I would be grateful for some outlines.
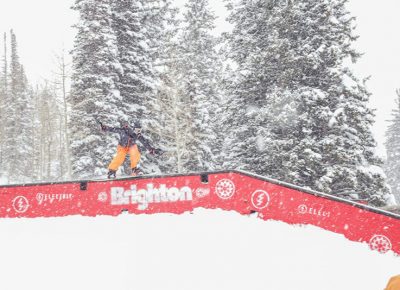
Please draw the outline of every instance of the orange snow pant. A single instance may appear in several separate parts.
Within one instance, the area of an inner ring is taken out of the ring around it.
[[[136,144],[132,146],[123,147],[119,145],[118,145],[117,149],[117,153],[116,155],[111,162],[108,168],[110,170],[112,170],[117,171],[117,170],[123,163],[127,155],[129,152],[131,164],[131,168],[135,168],[139,162],[140,160],[141,155],[137,145]]]

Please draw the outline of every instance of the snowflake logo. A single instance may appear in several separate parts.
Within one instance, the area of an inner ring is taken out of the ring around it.
[[[222,179],[224,180],[220,180],[216,185],[215,192],[221,199],[227,199],[231,198],[234,195],[235,191],[235,186],[233,182],[231,180],[227,179]]]
[[[108,198],[107,193],[103,192],[99,193],[98,197],[98,201],[103,202],[103,203],[107,201]]]
[[[29,206],[29,202],[26,197],[22,196],[16,196],[18,197],[14,198],[13,202],[12,202],[14,210],[18,213],[24,213],[28,210]]]
[[[369,243],[371,250],[375,250],[383,254],[386,253],[392,249],[392,245],[390,241],[386,236],[380,235],[374,235],[371,239]]]
[[[256,190],[252,195],[251,200],[252,204],[255,208],[260,209],[266,208],[269,204],[270,200],[270,198],[269,194],[265,191],[261,190]]]

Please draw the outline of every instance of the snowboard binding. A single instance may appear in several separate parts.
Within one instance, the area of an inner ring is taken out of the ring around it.
[[[117,171],[113,170],[110,169],[107,175],[108,180],[109,179],[113,179],[111,178],[115,179],[116,177],[116,172]]]

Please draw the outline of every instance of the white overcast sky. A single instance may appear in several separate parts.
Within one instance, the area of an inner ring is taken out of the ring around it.
[[[374,132],[379,144],[379,152],[383,154],[384,134],[391,111],[395,104],[396,95],[395,90],[400,87],[400,39],[397,32],[400,27],[400,1],[396,0],[368,1],[362,0],[350,0],[348,6],[352,14],[357,17],[357,33],[360,37],[356,45],[357,49],[365,54],[354,69],[360,77],[372,76],[367,88],[374,94],[371,98],[371,107],[376,109],[376,123],[374,127]],[[17,36],[21,60],[26,70],[29,79],[35,82],[48,78],[53,66],[53,55],[60,52],[63,47],[68,51],[73,47],[74,29],[70,27],[76,22],[76,14],[70,8],[74,1],[70,0],[1,0],[2,6],[0,13],[0,32],[8,31],[13,28]],[[217,23],[220,31],[225,29],[224,20],[226,13],[223,8],[223,0],[211,0],[212,4],[217,15],[221,16]],[[185,0],[176,0],[177,5],[182,5]]]

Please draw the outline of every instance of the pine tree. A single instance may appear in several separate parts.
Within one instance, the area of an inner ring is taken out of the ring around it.
[[[229,147],[234,147],[231,153],[229,162],[254,171],[311,188],[331,193],[337,193],[350,190],[355,191],[375,204],[382,204],[388,191],[381,168],[381,162],[374,152],[376,145],[370,129],[373,123],[373,113],[367,106],[369,95],[364,86],[351,72],[345,61],[358,59],[359,55],[351,46],[356,38],[353,34],[353,19],[345,9],[346,0],[318,1],[302,0],[300,1],[288,1],[285,7],[274,1],[241,1],[235,5],[231,3],[231,12],[230,21],[235,25],[233,33],[229,35],[230,55],[238,65],[238,71],[232,86],[231,119],[236,115],[237,121],[233,123],[232,132],[227,141]],[[238,110],[239,114],[235,114],[233,109]]]
[[[113,29],[116,35],[118,50],[119,50],[118,59],[122,69],[119,80],[118,85],[123,101],[120,110],[126,120],[130,121],[139,120],[145,129],[144,133],[151,143],[154,143],[153,137],[148,130],[153,122],[158,118],[153,114],[154,101],[154,87],[156,82],[151,49],[150,45],[151,41],[148,35],[148,30],[149,26],[145,18],[156,12],[150,9],[148,1],[126,0],[113,2]],[[142,164],[146,164],[142,169],[146,172],[154,171],[154,166],[153,162],[147,162],[147,154],[142,154]],[[130,166],[126,162],[124,169],[130,173]]]
[[[110,0],[76,0],[73,9],[79,12],[80,19],[76,26],[77,30],[73,52],[73,70],[70,101],[71,105],[71,116],[70,120],[71,136],[71,152],[73,156],[73,174],[79,177],[104,174],[108,164],[114,153],[115,147],[115,136],[102,134],[99,126],[96,122],[95,118],[111,126],[119,126],[119,121],[125,119],[125,115],[120,111],[123,101],[118,88],[119,76],[124,72],[118,60],[119,53],[116,38],[112,25],[112,9]]]
[[[158,171],[168,173],[179,173],[183,171],[180,160],[181,156],[181,149],[183,136],[179,133],[179,117],[185,109],[180,100],[178,94],[178,71],[179,67],[178,60],[180,57],[177,47],[177,39],[179,32],[179,25],[180,21],[177,18],[178,9],[172,7],[171,1],[159,0],[147,1],[145,18],[146,32],[147,38],[150,42],[150,53],[155,74],[155,80],[154,99],[150,99],[149,106],[152,113],[151,122],[147,123],[153,141],[156,146],[164,150],[163,156],[150,157],[148,161],[155,163],[151,171]]]
[[[8,75],[7,52],[7,37],[5,32],[4,35],[4,49],[3,53],[1,70],[0,75],[0,122],[3,126],[0,126],[0,164],[4,164],[0,170],[0,175],[3,174],[5,161],[4,156],[4,152],[6,136],[5,126],[4,125],[8,117],[8,114],[6,110],[7,103],[8,97]]]
[[[397,97],[396,103],[397,107],[392,111],[392,119],[386,133],[386,142],[385,144],[387,152],[387,158],[385,166],[385,170],[388,178],[388,182],[392,189],[392,191],[396,198],[399,203],[400,201],[400,90],[397,90]]]
[[[259,151],[267,145],[273,145],[269,142],[273,123],[269,114],[273,99],[273,83],[269,81],[270,75],[279,70],[273,55],[276,50],[273,45],[276,45],[272,40],[276,38],[277,30],[266,28],[271,22],[270,18],[274,14],[270,10],[271,3],[266,1],[231,1],[228,6],[230,13],[228,21],[233,24],[233,32],[226,35],[228,47],[228,57],[233,60],[237,67],[226,82],[227,98],[227,111],[224,117],[224,127],[223,131],[227,133],[224,149],[224,167],[253,171],[277,178],[277,174],[271,175],[274,170],[273,166],[276,162],[270,162],[260,167],[254,165],[254,161],[260,160],[265,161],[270,160],[270,150]],[[279,103],[278,99],[275,103]]]
[[[7,140],[5,149],[8,154],[8,171],[11,180],[23,182],[29,180],[31,171],[30,164],[32,160],[33,111],[32,96],[30,91],[24,69],[19,59],[16,36],[12,30],[10,31],[11,45],[10,76],[10,88],[9,97],[7,101],[8,120],[6,120],[6,128]]]
[[[146,98],[151,92],[153,87],[154,73],[152,70],[152,62],[150,57],[148,40],[144,32],[146,27],[143,25],[144,11],[141,1],[131,0],[122,0],[113,2],[113,29],[116,36],[116,43],[118,47],[118,59],[122,68],[119,79],[117,84],[124,104],[122,108],[126,118],[133,118],[141,119],[146,112],[144,112]]]
[[[215,162],[211,148],[216,137],[212,121],[212,114],[215,110],[218,99],[217,84],[219,61],[216,49],[218,41],[211,33],[216,18],[211,11],[207,0],[203,0],[199,1],[189,0],[185,7],[183,31],[180,40],[180,53],[181,57],[180,66],[180,82],[181,86],[180,93],[181,102],[187,110],[179,121],[183,126],[180,133],[184,139],[184,155],[182,156],[183,168],[189,171],[196,171],[213,169]]]
[[[11,96],[10,83],[11,78],[10,75],[10,70],[7,56],[8,52],[7,45],[7,35],[5,32],[4,37],[4,52],[2,76],[2,91],[3,97],[2,107],[4,114],[2,114],[2,133],[3,137],[1,141],[2,145],[2,170],[9,181],[10,181],[10,173],[13,157],[15,160],[14,152],[11,151],[16,145],[14,137],[15,137],[15,105],[14,100]]]

